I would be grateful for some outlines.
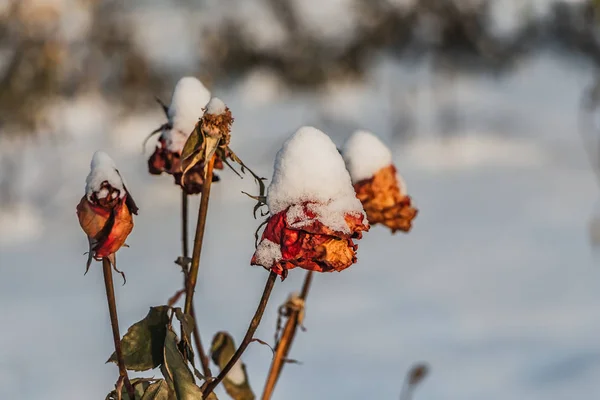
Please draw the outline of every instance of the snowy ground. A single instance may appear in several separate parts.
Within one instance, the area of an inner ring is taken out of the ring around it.
[[[582,88],[590,81],[590,71],[543,55],[504,81],[458,78],[456,97],[463,117],[462,135],[442,145],[433,136],[431,93],[419,89],[416,103],[420,139],[409,143],[393,143],[394,157],[408,184],[409,191],[421,211],[410,234],[391,236],[382,228],[373,228],[359,244],[359,263],[340,274],[317,275],[307,305],[306,333],[298,335],[291,356],[304,364],[286,366],[274,399],[397,399],[404,374],[414,361],[427,361],[433,370],[415,397],[422,400],[593,399],[600,393],[600,311],[600,273],[588,240],[588,224],[599,194],[576,128],[577,107]],[[67,105],[64,142],[27,147],[27,178],[20,186],[24,201],[20,211],[3,211],[0,222],[0,317],[4,324],[0,334],[0,399],[100,399],[108,392],[118,372],[113,364],[103,364],[111,352],[112,344],[100,268],[96,264],[84,278],[86,240],[77,223],[74,209],[83,192],[90,157],[98,147],[110,152],[123,173],[141,210],[127,248],[117,258],[129,281],[117,290],[122,330],[145,315],[149,306],[163,303],[181,285],[181,274],[172,262],[179,253],[178,193],[168,177],[147,177],[140,144],[145,134],[161,123],[161,112],[126,117],[113,127],[104,120],[108,113],[89,98]],[[390,143],[388,109],[382,103],[392,76],[402,89],[412,81],[422,86],[429,80],[426,73],[404,70],[382,59],[367,86],[335,88],[324,94],[288,96],[259,74],[232,89],[215,90],[231,107],[235,119],[232,148],[261,174],[270,177],[275,152],[288,134],[303,124],[315,124],[330,134],[339,145],[349,133],[338,126],[319,126],[320,121],[336,118],[378,132]],[[229,330],[239,341],[254,310],[267,275],[262,268],[249,266],[256,223],[251,214],[252,204],[239,190],[255,191],[251,179],[240,180],[227,170],[213,191],[196,304],[205,343],[219,330]],[[257,337],[272,342],[277,308],[291,291],[299,289],[304,273],[295,269],[284,283],[278,283]],[[244,357],[255,391],[261,391],[271,354],[267,347],[252,345]]]

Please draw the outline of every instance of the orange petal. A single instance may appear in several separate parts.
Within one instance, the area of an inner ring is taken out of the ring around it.
[[[410,231],[412,225],[412,221],[418,213],[418,210],[412,206],[410,197],[402,193],[398,181],[396,168],[392,165],[381,169],[371,178],[359,182],[354,185],[357,196],[361,201],[370,223],[374,225],[380,223],[385,225],[390,228],[393,232],[400,230],[406,232]]]

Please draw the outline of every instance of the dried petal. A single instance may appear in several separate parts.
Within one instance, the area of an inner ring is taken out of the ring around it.
[[[396,169],[392,164],[376,172],[373,177],[358,182],[354,184],[356,194],[362,203],[370,224],[383,224],[391,229],[393,233],[399,230],[406,232],[410,231],[412,225],[412,221],[418,213],[418,210],[411,205],[411,198],[402,192],[397,175]]]
[[[364,214],[345,214],[344,216],[350,230],[348,233],[333,230],[319,221],[311,211],[311,207],[314,203],[307,202],[300,205],[306,217],[312,218],[309,223],[298,226],[296,219],[291,219],[291,215],[295,216],[297,212],[289,213],[289,208],[270,217],[263,233],[262,238],[251,261],[251,265],[260,265],[275,272],[283,278],[287,275],[287,270],[297,267],[319,272],[341,271],[356,262],[356,246],[352,239],[359,239],[362,235],[362,231],[368,230],[368,225],[363,222]]]
[[[201,192],[204,179],[204,163],[195,164],[186,174],[186,178],[185,185],[182,186],[181,179],[182,175],[181,164],[181,158],[180,153],[169,150],[166,140],[162,136],[160,137],[155,151],[148,160],[148,169],[151,174],[158,175],[165,173],[172,175],[175,183],[185,189],[186,193],[191,194],[197,194]],[[223,162],[217,157],[214,168],[223,170]],[[219,177],[213,173],[213,182],[219,181]]]

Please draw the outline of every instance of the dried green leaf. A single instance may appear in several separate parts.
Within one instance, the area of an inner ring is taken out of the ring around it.
[[[239,359],[223,380],[223,384],[226,391],[234,400],[254,400],[255,396],[250,386],[245,364],[244,365]],[[232,337],[226,332],[219,332],[214,336],[211,348],[211,356],[214,362],[218,365],[220,369],[224,368],[234,354],[236,350],[235,344]]]
[[[173,308],[173,311],[176,317],[179,321],[181,325],[182,334],[182,338],[178,345],[178,347],[181,352],[187,360],[194,364],[194,354],[192,344],[192,335],[194,327],[194,321],[192,316],[184,314],[181,308]]]
[[[181,156],[181,160],[185,160],[191,157],[195,153],[201,150],[203,142],[202,138],[202,134],[201,134],[196,127],[187,139],[182,150]]]
[[[149,386],[151,386],[153,379],[141,378],[135,378],[130,380],[131,383],[134,388],[135,396],[137,400],[141,399],[143,395]],[[119,379],[116,390],[114,390],[108,394],[105,400],[115,400],[119,399],[118,391],[121,390],[121,400],[131,400],[128,394],[126,389],[123,384],[123,380]]]
[[[144,400],[176,400],[175,394],[171,392],[167,383],[165,380],[160,380],[150,385],[139,399]]]
[[[149,312],[145,318],[130,327],[121,342],[121,347],[125,364],[127,369],[137,371],[142,371],[152,369],[160,365],[163,361],[163,346],[165,341],[166,329],[168,322],[169,324],[168,306],[161,306],[157,307],[151,307]],[[113,362],[117,364],[116,355],[114,352],[107,362]]]
[[[174,331],[169,327],[167,331],[164,343],[164,369],[172,381],[175,392],[178,400],[197,400],[202,399],[202,393],[200,388],[195,384],[195,380],[193,375],[189,368],[185,359],[178,349],[177,344],[177,337]]]

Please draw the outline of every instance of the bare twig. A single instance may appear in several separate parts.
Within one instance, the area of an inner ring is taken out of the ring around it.
[[[193,337],[194,343],[196,347],[201,364],[204,376],[211,377],[212,373],[209,366],[209,359],[203,347],[201,340],[198,323],[196,317],[195,309],[192,302],[190,312],[194,322]],[[188,235],[188,194],[182,189],[181,191],[182,195],[181,212],[182,222],[182,255],[185,260],[189,256]],[[187,278],[189,274],[188,270],[184,268],[185,286],[187,289]]]
[[[214,380],[205,382],[202,388],[203,394],[203,398],[208,398],[208,396],[223,379],[240,358],[247,347],[253,340],[253,336],[261,320],[277,276],[277,274],[271,271],[268,278],[260,301],[254,316],[242,341],[239,347],[226,365]]]
[[[102,262],[103,264],[103,270],[110,317],[117,360],[119,371],[119,379],[123,381],[130,399],[135,399],[134,389],[129,380],[122,353],[121,348],[120,336],[114,291],[112,272],[112,266],[111,261],[107,258],[103,258]]]
[[[291,311],[280,339],[276,346],[274,358],[273,358],[261,400],[266,400],[270,399],[289,353],[292,344],[300,321],[300,310],[296,309]],[[305,301],[311,285],[313,272],[312,271],[308,271],[305,278],[300,296],[301,301]]]

